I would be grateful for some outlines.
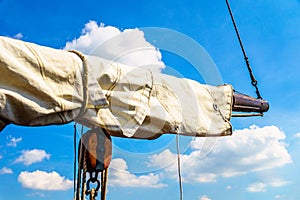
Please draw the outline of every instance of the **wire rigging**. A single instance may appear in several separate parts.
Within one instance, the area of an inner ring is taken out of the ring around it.
[[[258,99],[262,99],[261,95],[258,88],[257,83],[258,83],[257,80],[256,80],[251,67],[249,61],[248,57],[247,56],[241,39],[237,26],[235,22],[234,17],[232,13],[230,5],[228,1],[229,0],[226,0],[226,4],[232,21],[240,46],[243,53],[244,59],[246,63],[247,69],[248,69],[251,80],[251,84],[255,87],[257,96]]]

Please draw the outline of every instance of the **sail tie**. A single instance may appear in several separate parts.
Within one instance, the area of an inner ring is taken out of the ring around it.
[[[88,63],[86,58],[81,52],[74,50],[67,50],[70,52],[75,54],[82,60],[83,64],[82,80],[83,90],[83,101],[82,105],[78,114],[74,119],[75,120],[81,117],[85,112],[88,105]]]

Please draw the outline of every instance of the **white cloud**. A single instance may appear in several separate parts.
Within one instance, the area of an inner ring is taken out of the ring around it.
[[[213,200],[206,195],[204,195],[200,197],[199,196],[199,200]]]
[[[203,140],[207,138],[196,138],[191,143],[192,152],[187,155],[181,155],[181,161],[183,180],[186,182],[216,182],[217,177],[231,177],[244,174],[281,167],[292,162],[291,157],[286,149],[286,145],[282,142],[285,138],[285,134],[277,126],[266,126],[261,128],[255,125],[248,128],[234,131],[233,135],[229,137],[222,137],[206,157],[202,157],[201,146],[199,143],[203,144]],[[150,165],[157,166],[163,168],[166,176],[173,178],[177,178],[177,172],[176,155],[167,149],[162,153],[152,156],[150,160]],[[174,160],[173,164],[166,168],[166,163],[170,163],[172,159]]]
[[[7,144],[7,146],[9,146],[16,147],[18,142],[21,142],[22,140],[21,136],[20,138],[17,138],[11,136],[11,135],[7,138],[10,140]]]
[[[19,33],[15,35],[14,34],[13,38],[18,39],[22,39],[23,38],[23,34],[21,33]]]
[[[40,190],[67,190],[73,187],[73,182],[70,180],[60,175],[56,172],[54,171],[49,173],[44,171],[37,170],[37,171],[32,172],[24,171],[26,172],[21,172],[18,177],[18,180],[22,185],[25,188]]]
[[[28,194],[25,196],[30,197],[38,197],[36,196],[41,197],[43,197],[41,198],[45,197],[45,194],[40,192],[36,192]]]
[[[110,170],[109,184],[111,184],[111,186],[128,187],[142,187],[147,188],[145,187],[152,188],[159,188],[167,186],[159,181],[161,181],[159,175],[156,175],[152,173],[147,174],[138,176],[133,174],[128,171],[128,167],[126,161],[125,162],[122,158],[112,159]]]
[[[160,166],[162,168],[168,167],[169,166],[175,162],[177,162],[177,155],[172,153],[169,149],[167,149],[165,150],[159,154],[156,154],[151,157],[151,163],[147,164],[150,166],[153,165]]]
[[[267,191],[267,187],[281,187],[286,185],[290,183],[291,182],[283,180],[277,179],[273,179],[275,180],[270,180],[266,182],[258,182],[250,184],[246,189],[248,192],[265,192]]]
[[[297,133],[293,136],[296,138],[300,138],[300,131],[299,133]]]
[[[165,66],[161,59],[161,52],[145,40],[143,32],[137,29],[127,29],[121,32],[118,28],[110,26],[104,26],[104,24],[98,25],[95,21],[91,21],[86,24],[84,29],[82,31],[82,35],[77,39],[75,39],[71,42],[67,42],[64,49],[68,50],[73,49],[83,52],[85,54],[98,56],[109,60],[113,60],[120,63],[137,67],[140,66],[146,67],[156,71],[161,71]]]
[[[85,27],[82,31],[82,35],[77,39],[75,39],[71,42],[67,42],[64,48],[65,49],[69,50],[71,49],[75,49],[82,52],[86,54],[90,54],[92,50],[103,44],[106,41],[120,34],[120,30],[118,28],[110,26],[104,26],[104,24],[100,24],[100,27],[95,21],[91,21],[86,24],[85,23]]]
[[[13,174],[13,173],[12,169],[6,167],[2,167],[4,168],[0,169],[0,175],[5,174]]]
[[[230,185],[226,186],[227,191],[228,190],[231,190],[233,188],[231,187],[233,186]]]
[[[281,187],[286,185],[290,183],[291,182],[283,180],[277,179],[271,181],[267,184],[271,187]]]
[[[266,184],[261,182],[258,182],[256,183],[251,184],[245,189],[249,192],[266,192],[266,188],[267,186]]]
[[[23,150],[21,155],[15,160],[15,163],[24,163],[26,165],[31,165],[31,164],[43,161],[44,159],[48,159],[50,158],[50,154],[48,154],[43,150],[34,149],[32,150]]]

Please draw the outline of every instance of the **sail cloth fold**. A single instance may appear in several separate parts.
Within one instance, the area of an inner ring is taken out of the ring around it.
[[[64,124],[74,120],[89,127],[101,127],[107,130],[112,136],[152,139],[166,133],[177,133],[192,136],[217,136],[230,135],[232,131],[230,120],[232,107],[233,91],[231,85],[212,86],[201,84],[195,81],[171,76],[154,72],[148,69],[133,67],[110,61],[94,56],[85,56],[87,63],[88,73],[86,85],[84,79],[84,73],[83,60],[75,53],[42,46],[5,37],[0,37],[0,131],[9,123],[26,126],[38,126],[56,124]],[[82,107],[85,106],[83,115],[79,115]],[[85,100],[85,91],[87,95]]]

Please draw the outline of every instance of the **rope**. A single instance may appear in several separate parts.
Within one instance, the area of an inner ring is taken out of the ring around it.
[[[84,197],[83,193],[85,192],[84,183],[85,185],[85,174],[86,172],[84,171],[85,165],[84,166],[85,159],[84,161],[85,156],[85,152],[83,152],[83,141],[81,141],[79,146],[78,153],[78,165],[77,176],[76,193],[75,200],[86,200],[82,197]],[[75,176],[76,176],[75,172],[76,168],[76,139],[77,127],[75,122],[74,129],[74,136],[75,142],[74,140],[75,146],[75,159],[74,157],[75,162],[74,171]],[[82,125],[81,130],[81,137],[82,135],[84,130]],[[74,187],[75,185],[75,177],[74,179]],[[81,193],[81,198],[80,195],[80,191]],[[83,176],[82,178],[82,174],[83,172]],[[75,192],[75,187],[74,190]]]
[[[82,159],[82,143],[80,143],[80,146],[78,152],[79,155],[77,156],[79,157],[78,160],[78,172],[77,177],[76,196],[76,200],[80,200],[80,193],[81,177],[81,173],[82,167],[81,169]]]
[[[76,122],[74,125],[74,156],[73,171],[73,179],[74,195],[74,199],[76,199],[76,180],[75,182],[76,178],[76,164],[77,158],[76,160],[77,155],[76,148],[77,150],[76,141],[76,135],[77,131]]]
[[[228,1],[229,0],[226,0],[226,4],[231,18],[232,22],[233,23],[236,34],[237,35],[240,46],[243,53],[244,59],[246,63],[247,68],[251,79],[251,84],[255,87],[257,96],[258,99],[262,99],[262,98],[259,91],[257,84],[258,83],[254,76],[252,69],[250,65],[249,60],[246,54],[244,47],[242,43],[242,41],[239,34],[237,26],[235,22],[234,17],[231,10],[230,5]]]
[[[106,200],[106,193],[107,183],[108,173],[108,169],[104,169],[102,173],[101,174],[101,200]]]
[[[178,174],[179,187],[180,191],[180,200],[183,200],[183,190],[182,183],[181,168],[180,153],[179,137],[178,127],[176,127],[176,142],[177,154]]]
[[[85,151],[87,151],[85,147],[83,153],[83,171],[82,184],[81,199],[84,200],[85,200],[86,186],[86,177],[87,169],[86,156],[87,152]]]
[[[83,75],[82,79],[83,89],[83,101],[82,106],[78,114],[74,119],[75,120],[81,117],[85,112],[86,108],[88,104],[88,63],[86,58],[81,52],[74,50],[67,50],[70,52],[75,54],[82,60],[83,64]]]

